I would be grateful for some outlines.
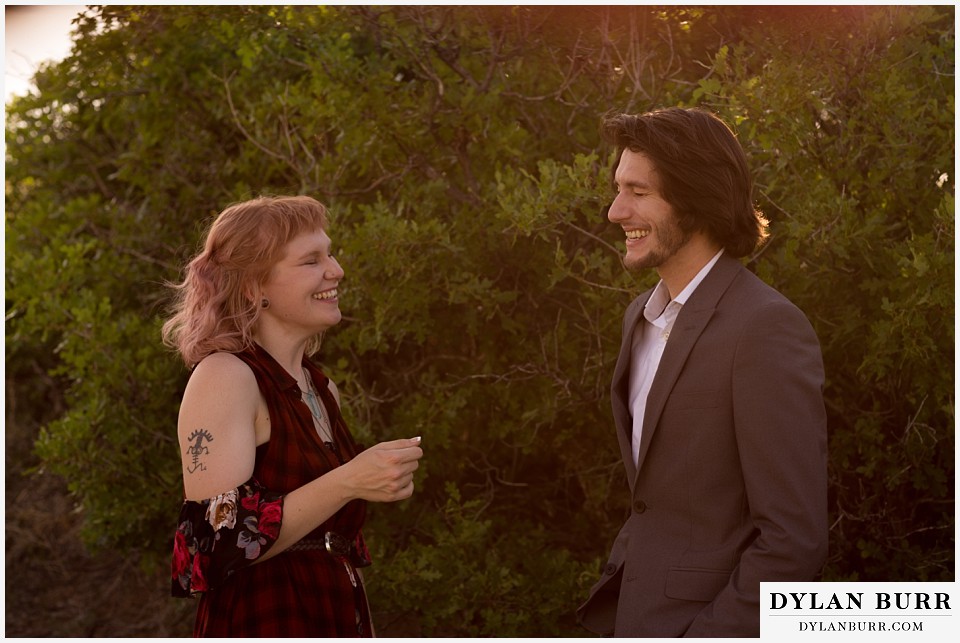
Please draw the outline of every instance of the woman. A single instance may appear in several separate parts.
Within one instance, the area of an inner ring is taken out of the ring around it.
[[[194,634],[198,636],[373,636],[360,567],[370,564],[361,532],[367,501],[388,502],[409,498],[413,491],[413,474],[422,455],[418,438],[390,441],[361,452],[340,416],[338,389],[309,358],[317,350],[321,333],[341,321],[337,288],[345,273],[331,253],[324,207],[310,197],[255,198],[226,208],[209,229],[203,250],[188,264],[171,317],[163,327],[164,343],[177,349],[192,372],[182,400],[178,426],[185,496],[175,540],[172,584],[174,596],[200,595]]]

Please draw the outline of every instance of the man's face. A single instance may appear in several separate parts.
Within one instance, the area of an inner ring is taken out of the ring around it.
[[[689,240],[690,236],[681,230],[672,207],[660,194],[659,179],[651,159],[643,154],[624,149],[615,173],[616,196],[608,212],[608,219],[613,223],[620,225],[626,234],[626,253],[623,259],[624,265],[631,270],[658,268],[661,272]]]

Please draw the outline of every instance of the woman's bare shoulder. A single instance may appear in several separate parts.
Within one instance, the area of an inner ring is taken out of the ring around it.
[[[202,379],[228,377],[235,377],[255,380],[253,373],[249,366],[235,354],[224,352],[216,352],[206,356],[195,366],[191,379],[198,377]]]

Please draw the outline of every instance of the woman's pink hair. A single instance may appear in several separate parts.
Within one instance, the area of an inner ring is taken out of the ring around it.
[[[190,369],[212,352],[240,352],[253,345],[252,333],[261,311],[261,287],[289,241],[302,233],[327,228],[326,208],[313,198],[305,196],[261,197],[229,206],[218,215],[208,230],[202,251],[187,264],[182,284],[170,284],[176,294],[170,316],[161,329],[164,344],[177,350]],[[319,349],[320,334],[307,345],[307,355]]]

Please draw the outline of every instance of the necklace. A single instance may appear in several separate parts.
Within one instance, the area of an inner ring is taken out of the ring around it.
[[[309,373],[306,369],[303,369],[307,386],[307,390],[300,389],[304,396],[303,398],[309,408],[315,422],[316,428],[322,440],[327,443],[333,444],[332,431],[332,425],[326,414],[326,410],[315,388]]]

